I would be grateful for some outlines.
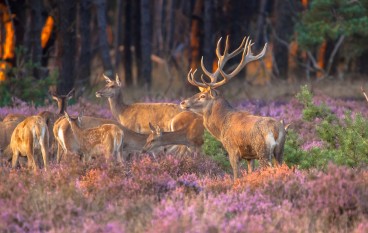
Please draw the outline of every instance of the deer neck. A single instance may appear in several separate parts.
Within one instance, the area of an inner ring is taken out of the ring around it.
[[[70,126],[73,133],[75,137],[75,141],[76,140],[78,145],[81,146],[84,144],[84,138],[83,140],[84,136],[83,131],[75,122],[70,122]]]
[[[122,91],[119,91],[118,94],[112,97],[108,98],[109,103],[110,105],[110,109],[114,118],[118,120],[121,113],[128,105],[125,104],[123,100],[123,96]]]
[[[57,102],[58,106],[58,114],[59,116],[64,114],[64,111],[65,113],[67,106],[66,108],[66,103],[63,101],[58,102],[60,101]]]
[[[226,125],[226,119],[229,113],[233,111],[233,109],[229,103],[224,99],[220,97],[211,102],[213,103],[205,109],[203,115],[204,124],[206,128],[216,139],[220,140],[221,138],[222,133],[222,129],[224,129]]]

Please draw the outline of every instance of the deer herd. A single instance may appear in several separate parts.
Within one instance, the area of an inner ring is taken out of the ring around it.
[[[199,152],[204,141],[203,136],[205,129],[220,142],[228,153],[229,158],[233,171],[234,181],[238,176],[238,163],[241,158],[248,162],[248,172],[252,172],[251,160],[258,159],[261,168],[274,164],[278,165],[282,163],[284,146],[286,134],[286,128],[283,122],[270,117],[255,116],[245,111],[240,111],[233,108],[222,95],[218,88],[229,82],[235,76],[249,63],[260,59],[265,55],[267,43],[258,55],[253,55],[251,49],[253,44],[249,38],[245,37],[240,46],[229,54],[229,41],[227,37],[223,54],[219,51],[221,39],[217,43],[216,53],[218,60],[217,70],[212,73],[205,68],[202,57],[201,66],[204,73],[198,80],[195,75],[196,71],[190,70],[187,77],[189,83],[199,88],[200,92],[184,100],[180,104],[166,103],[142,103],[126,104],[123,100],[123,92],[121,81],[118,76],[113,80],[105,76],[106,83],[105,87],[96,92],[96,97],[107,98],[114,120],[80,115],[75,117],[69,115],[67,111],[68,100],[73,97],[73,90],[66,95],[52,94],[52,98],[58,103],[58,113],[45,111],[33,116],[10,114],[0,122],[0,154],[3,160],[11,161],[12,167],[17,168],[19,156],[26,157],[28,162],[28,166],[36,170],[40,167],[47,169],[49,160],[59,163],[63,160],[67,160],[74,154],[78,155],[85,161],[102,154],[107,161],[123,162],[129,160],[129,154],[136,152],[150,152],[154,154],[164,146],[167,151],[183,154],[187,152]],[[241,53],[241,61],[231,73],[225,73],[224,68],[227,61]]]

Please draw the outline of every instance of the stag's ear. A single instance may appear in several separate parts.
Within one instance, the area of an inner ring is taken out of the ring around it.
[[[104,74],[103,75],[103,76],[106,82],[108,83],[112,82],[111,79]]]
[[[201,87],[198,86],[198,88],[200,92],[204,92],[206,89],[207,88]]]
[[[116,82],[118,86],[121,86],[121,81],[117,73],[116,76]]]
[[[217,89],[212,89],[212,88],[208,91],[210,92],[210,96],[213,98],[215,98],[219,96],[219,91],[215,90]]]

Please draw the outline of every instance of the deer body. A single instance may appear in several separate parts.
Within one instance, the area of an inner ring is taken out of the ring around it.
[[[35,154],[35,149],[40,149],[42,155],[45,171],[47,168],[48,156],[48,152],[49,134],[47,125],[44,119],[40,116],[30,116],[20,123],[17,126],[14,130],[11,137],[10,147],[13,153],[12,160],[12,166],[14,169],[17,165],[19,156],[26,156],[28,160],[28,165],[32,167],[35,171],[37,168]]]
[[[115,119],[119,121],[123,126],[129,129],[139,133],[144,133],[148,134],[150,131],[148,124],[148,122],[152,122],[153,124],[158,125],[162,128],[168,131],[170,130],[171,120],[173,117],[182,111],[179,106],[179,105],[171,103],[140,103],[128,104],[124,103],[123,98],[123,94],[120,80],[118,76],[117,76],[115,81],[109,79],[108,77],[104,76],[107,83],[105,87],[96,93],[97,97],[107,97],[109,102],[111,111]]]
[[[106,161],[112,158],[115,158],[119,161],[121,161],[124,133],[122,129],[118,126],[114,124],[103,124],[97,127],[84,129],[80,127],[80,118],[70,118],[66,113],[66,118],[69,124],[74,136],[74,138],[78,145],[80,152],[84,154],[85,158],[89,159],[94,152],[97,147],[100,146],[104,149]]]
[[[128,152],[141,151],[147,139],[148,135],[146,134],[141,134],[131,130],[123,126],[119,123],[113,120],[106,119],[86,116],[81,117],[80,128],[85,129],[93,128],[98,127],[104,124],[111,124],[115,125],[120,128],[124,133],[123,148],[123,156],[125,161]],[[69,152],[74,153],[78,153],[80,150],[80,146],[74,138],[74,135],[69,123],[65,117],[63,117],[58,119],[54,126],[53,131],[54,135],[58,142],[57,162],[60,162],[62,155],[63,151],[65,155]]]

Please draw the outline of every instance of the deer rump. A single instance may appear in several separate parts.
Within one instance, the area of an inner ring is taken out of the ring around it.
[[[283,142],[285,139],[285,130],[281,123],[272,118],[256,116],[242,112],[234,112],[228,114],[225,119],[224,128],[221,133],[223,145],[227,151],[238,150],[236,154],[238,154],[239,158],[248,159],[259,159],[261,164],[272,160],[273,156],[280,163],[282,162]],[[238,127],[233,127],[234,122],[237,122]]]

